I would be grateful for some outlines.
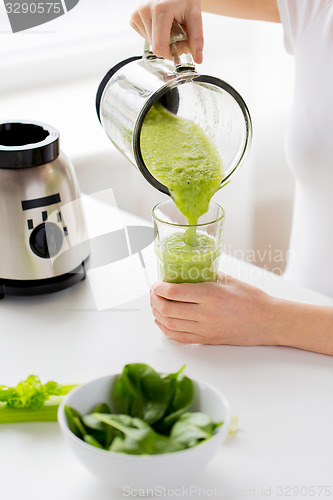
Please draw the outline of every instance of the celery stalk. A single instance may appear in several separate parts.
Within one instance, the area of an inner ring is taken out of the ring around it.
[[[68,385],[64,386],[59,386],[59,395],[50,395],[39,408],[18,408],[12,407],[5,402],[0,402],[0,424],[11,423],[31,422],[52,421],[57,421],[57,414],[58,408],[65,395],[77,385]]]

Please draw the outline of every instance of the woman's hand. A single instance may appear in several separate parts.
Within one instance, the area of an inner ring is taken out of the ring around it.
[[[200,64],[202,61],[202,54],[204,41],[203,36],[201,9],[201,0],[151,0],[141,5],[132,15],[130,24],[137,32],[150,42],[153,51],[157,56],[172,59],[169,43],[171,27],[174,19],[181,24],[187,35],[188,39],[188,43],[181,42],[181,51],[191,53],[196,63]]]
[[[173,284],[162,282],[155,284],[151,292],[151,306],[156,323],[166,336],[183,343],[218,344],[245,345],[271,345],[279,343],[273,337],[271,326],[276,314],[274,306],[275,299],[258,289],[229,276],[220,273],[218,283]]]

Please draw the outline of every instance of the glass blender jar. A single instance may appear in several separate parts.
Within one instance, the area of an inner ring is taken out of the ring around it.
[[[120,62],[109,71],[102,81],[97,92],[96,103],[98,117],[108,136],[116,147],[137,167],[148,182],[163,193],[170,195],[168,188],[157,180],[149,171],[142,157],[140,141],[142,125],[149,110],[158,101],[170,112],[178,117],[192,121],[201,128],[220,154],[224,172],[221,187],[227,184],[231,176],[240,165],[248,152],[252,136],[252,126],[250,114],[244,101],[237,91],[226,82],[216,77],[198,74],[191,55],[179,56],[177,49],[177,42],[186,39],[186,35],[179,24],[174,22],[171,32],[170,41],[173,62],[159,57],[152,53],[146,41],[143,56],[135,56]]]

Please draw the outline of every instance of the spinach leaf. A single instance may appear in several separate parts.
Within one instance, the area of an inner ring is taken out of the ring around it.
[[[94,413],[91,413],[82,417],[82,421],[85,426],[86,427],[93,430],[98,431],[104,431],[105,427],[105,425],[92,414]]]
[[[103,447],[108,448],[116,435],[117,431],[109,426],[107,426],[99,420],[94,417],[93,413],[83,416],[82,418],[82,422],[86,428],[89,435],[99,442]],[[98,406],[97,408],[101,408],[105,409],[105,407]]]
[[[106,413],[110,414],[112,413],[110,408],[108,404],[104,403],[101,403],[92,409],[90,413]]]
[[[187,448],[195,446],[200,442],[209,438],[213,435],[216,428],[223,424],[223,422],[217,423],[213,422],[209,415],[201,412],[189,412],[183,414],[174,425],[171,430],[170,437],[175,440],[183,444]]]
[[[154,426],[155,430],[163,434],[169,434],[170,430],[173,425],[179,418],[189,407],[192,402],[194,394],[194,389],[192,380],[187,377],[182,373],[185,367],[185,364],[178,372],[164,376],[164,379],[170,381],[169,402],[165,413],[162,420]]]
[[[66,417],[68,426],[71,431],[78,437],[82,439],[83,436],[81,427],[80,422],[82,418],[81,414],[76,410],[75,409],[65,405],[64,410]],[[79,426],[78,424],[79,421]]]
[[[83,417],[81,415],[78,411],[71,407],[65,406],[65,412],[69,428],[76,436],[90,444],[102,448],[107,448],[110,446],[111,442],[115,435],[115,431],[108,426],[104,425],[90,414]],[[103,409],[108,408],[103,404],[95,408]]]
[[[115,383],[113,395],[116,407],[119,413],[142,419],[149,424],[153,424],[159,420],[164,416],[170,401],[171,379],[164,378],[149,366],[142,363],[133,363],[125,366],[122,373],[118,376]]]
[[[177,451],[184,449],[184,445],[177,441],[157,433],[145,422],[138,418],[129,417],[128,415],[116,415],[94,414],[94,416],[102,422],[113,427],[121,432],[124,436],[117,436],[113,441],[109,449],[110,451],[119,452],[130,454],[156,454],[167,453]]]
[[[99,431],[103,431],[105,430],[105,426],[100,420],[96,419],[93,415],[93,413],[102,413],[111,414],[111,410],[109,406],[105,403],[101,403],[94,407],[89,414],[82,417],[82,420],[85,426],[91,429],[97,430]]]
[[[91,435],[88,434],[84,436],[84,441],[89,444],[96,447],[101,449],[105,449],[105,447],[100,444],[100,442]]]

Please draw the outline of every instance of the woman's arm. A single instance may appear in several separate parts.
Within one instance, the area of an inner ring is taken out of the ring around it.
[[[202,0],[202,10],[208,12],[232,17],[248,19],[261,20],[275,22],[280,22],[280,19],[277,0],[206,0]]]
[[[185,52],[190,51],[196,63],[202,63],[202,54],[204,42],[203,35],[201,10],[228,16],[277,22],[280,21],[277,0],[201,0],[166,0],[149,0],[141,5],[132,15],[130,23],[133,28],[146,39],[150,42],[153,52],[158,56],[172,59],[169,44],[170,33],[173,20],[177,21],[185,28],[188,38],[188,44],[184,44],[182,48]]]
[[[259,345],[278,345],[293,347],[325,354],[333,355],[333,307],[318,306],[298,303],[275,298],[256,288],[233,278],[220,274],[218,283],[174,284],[161,282],[154,285],[151,294],[151,304],[156,323],[166,336],[183,343],[238,345],[248,346]]]

